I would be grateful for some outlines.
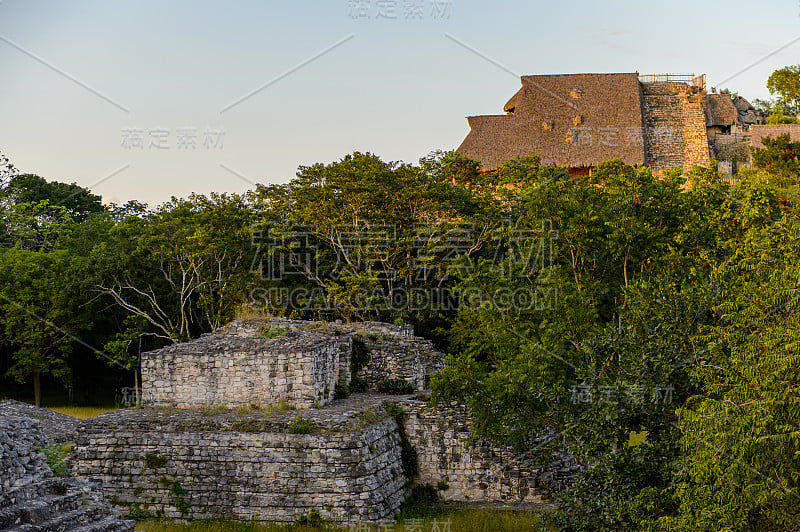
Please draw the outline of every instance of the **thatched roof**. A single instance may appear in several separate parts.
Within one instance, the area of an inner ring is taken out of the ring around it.
[[[753,125],[750,127],[751,139],[750,145],[757,148],[764,148],[761,139],[765,137],[772,137],[773,139],[783,134],[789,133],[790,137],[793,142],[800,142],[800,124],[779,124],[777,125]]]
[[[703,104],[706,121],[706,126],[732,126],[738,124],[738,113],[737,109],[734,105],[729,94],[708,94],[703,96]]]
[[[618,73],[614,74],[578,74],[522,76],[522,88],[504,105],[504,110],[513,111],[513,115],[490,115],[467,117],[471,130],[457,151],[464,155],[480,161],[483,170],[491,170],[517,155],[540,155],[543,164],[553,163],[572,168],[591,166],[608,159],[621,158],[628,164],[644,164],[642,103],[637,73]]]
[[[523,94],[523,89],[521,89],[511,97],[508,102],[504,105],[503,110],[508,113],[513,113]]]
[[[746,113],[749,111],[754,111],[755,109],[750,102],[741,96],[737,96],[733,101],[733,104],[740,113]]]

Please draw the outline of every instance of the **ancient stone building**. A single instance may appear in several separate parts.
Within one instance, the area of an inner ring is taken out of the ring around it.
[[[616,73],[612,74],[578,74],[522,76],[522,87],[504,106],[505,115],[475,116],[468,118],[471,131],[456,151],[481,162],[482,170],[489,171],[515,156],[538,155],[544,164],[554,163],[569,169],[572,175],[586,175],[600,162],[618,157],[630,165],[646,165],[658,172],[678,166],[707,165],[710,159],[704,108],[705,76],[681,75],[641,76],[637,73]]]
[[[374,322],[347,324],[269,318],[229,323],[213,334],[207,334],[193,341],[172,345],[142,355],[143,402],[154,406],[195,407],[222,404],[230,406],[267,404],[285,401],[297,408],[321,407],[333,400],[336,385],[348,385],[351,380],[351,353],[354,342],[361,342],[370,352],[369,360],[352,375],[363,379],[369,389],[376,390],[382,381],[401,379],[409,383],[416,390],[425,389],[432,373],[444,366],[444,354],[436,350],[430,342],[413,334],[413,328]],[[287,329],[287,336],[271,339],[259,337],[259,332],[267,328]]]
[[[216,518],[292,522],[317,512],[323,519],[345,523],[378,523],[391,520],[414,482],[436,486],[444,500],[462,503],[541,506],[550,502],[552,494],[573,480],[580,468],[569,456],[554,455],[548,464],[534,463],[509,448],[483,442],[468,448],[471,420],[464,405],[430,406],[421,390],[427,387],[431,374],[444,366],[445,356],[426,340],[415,336],[411,327],[372,322],[352,324],[314,322],[273,318],[233,322],[199,339],[143,355],[143,407],[106,413],[79,425],[71,458],[77,478],[102,483],[106,494],[120,508],[139,516],[153,515],[175,518]],[[383,383],[403,381],[415,392],[396,395],[374,393]],[[288,334],[273,339],[259,338],[265,327],[284,329]],[[368,391],[335,400],[349,384],[363,386]]]

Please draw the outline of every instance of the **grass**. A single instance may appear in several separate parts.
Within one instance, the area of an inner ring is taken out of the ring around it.
[[[81,419],[86,419],[95,417],[100,414],[111,411],[116,410],[116,407],[91,407],[69,406],[63,406],[59,407],[44,407],[54,411]]]
[[[263,326],[256,332],[256,336],[267,339],[273,339],[281,337],[286,337],[290,333],[289,329],[285,327],[275,326]]]
[[[387,527],[345,527],[329,525],[322,528],[309,525],[284,525],[265,523],[201,520],[188,523],[178,523],[167,520],[150,519],[137,522],[136,529],[146,532],[317,532],[321,530],[340,532],[359,530],[404,532],[437,530],[435,523],[439,530],[448,530],[452,532],[512,532],[530,530],[540,530],[540,520],[537,513],[531,512],[479,509],[467,509],[451,510],[439,509],[439,515],[416,518],[407,518]]]
[[[296,407],[285,398],[273,403],[259,404],[240,405],[236,409],[236,413],[239,415],[244,415],[253,412],[261,412],[267,415],[277,414],[296,409]]]

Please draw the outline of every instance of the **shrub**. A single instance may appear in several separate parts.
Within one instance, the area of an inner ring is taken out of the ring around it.
[[[407,441],[403,441],[401,444],[401,458],[404,474],[409,480],[415,478],[418,472],[418,454],[416,448]]]
[[[410,383],[402,379],[388,379],[381,382],[378,386],[378,391],[382,393],[395,394],[409,394],[414,392],[414,386]]]
[[[418,472],[418,454],[416,448],[408,440],[405,428],[405,421],[407,414],[400,406],[394,403],[390,403],[386,408],[387,412],[396,422],[398,426],[398,431],[401,441],[401,461],[404,475],[409,482],[415,478]]]
[[[357,336],[353,338],[351,360],[350,365],[351,375],[355,376],[368,362],[370,357],[369,350],[362,338]]]
[[[437,490],[430,484],[413,486],[408,497],[401,506],[400,511],[400,516],[401,522],[407,519],[415,519],[440,515],[445,511],[441,508],[437,507],[436,504],[439,498]]]
[[[186,516],[191,508],[191,505],[185,497],[188,493],[188,491],[182,487],[178,481],[174,481],[172,485],[170,492],[173,498],[174,505],[178,509],[182,516]]]
[[[324,525],[324,521],[322,518],[319,510],[314,509],[310,511],[308,515],[298,520],[297,524],[302,525],[307,525],[313,527],[321,527]]]
[[[52,471],[54,476],[63,478],[69,476],[69,470],[66,461],[68,455],[71,448],[70,444],[64,444],[60,445],[54,444],[43,448],[39,450],[45,455],[47,464]]]
[[[352,392],[363,392],[367,391],[368,385],[366,380],[362,378],[358,377],[353,377],[351,380],[350,388]]]
[[[352,393],[352,388],[348,385],[337,385],[334,390],[334,399],[343,399],[347,397]]]
[[[292,434],[308,434],[314,432],[316,428],[312,420],[303,417],[298,415],[292,421],[288,426],[287,431]]]
[[[273,326],[263,326],[256,332],[256,336],[267,339],[273,339],[281,337],[287,337],[290,331],[287,327]]]
[[[144,458],[146,467],[152,469],[157,469],[164,466],[167,462],[169,458],[154,453],[146,452]]]

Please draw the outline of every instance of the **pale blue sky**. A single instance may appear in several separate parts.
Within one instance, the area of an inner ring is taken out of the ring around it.
[[[654,4],[629,1],[522,2],[347,0],[262,2],[150,1],[84,1],[0,0],[0,148],[21,170],[90,187],[107,200],[122,202],[134,198],[154,204],[193,192],[241,192],[253,186],[226,170],[221,164],[255,182],[274,183],[291,180],[299,165],[329,162],[355,150],[370,151],[387,160],[415,161],[432,150],[457,148],[468,131],[466,115],[499,113],[520,82],[511,74],[447,38],[446,33],[519,74],[594,72],[705,73],[713,86],[800,36],[800,5],[797,0],[702,2],[681,0]],[[800,41],[723,84],[751,99],[767,97],[766,77],[780,66],[800,63]],[[337,43],[341,44],[224,112],[220,110]],[[135,139],[141,129],[144,149],[125,147],[122,141]],[[194,149],[176,146],[196,134]],[[413,3],[423,9],[413,17],[405,11]],[[28,55],[35,55],[62,75]],[[355,10],[365,6],[367,17]],[[126,168],[98,184],[112,172]],[[161,142],[169,148],[149,146]],[[158,129],[167,133],[160,141]]]

